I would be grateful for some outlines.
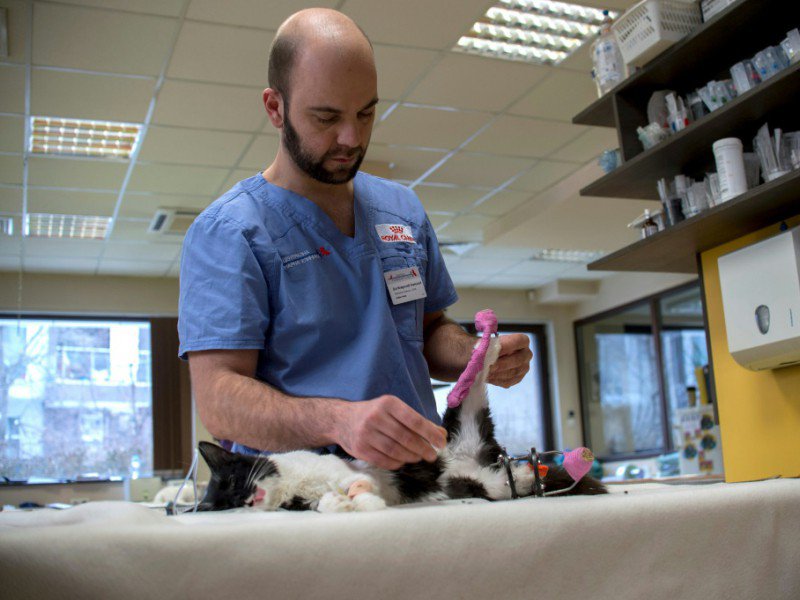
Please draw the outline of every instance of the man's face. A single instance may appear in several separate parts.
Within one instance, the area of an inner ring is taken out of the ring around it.
[[[358,171],[366,152],[366,145],[353,147],[339,146],[328,149],[321,156],[305,145],[290,119],[288,101],[284,101],[284,111],[283,136],[282,142],[285,149],[297,167],[314,180],[328,184],[343,184],[353,179]]]
[[[312,179],[327,184],[345,184],[354,178],[365,156],[371,135],[377,100],[377,78],[371,56],[344,56],[328,53],[304,52],[295,65],[289,94],[283,97],[283,111],[282,144],[286,152],[299,169]]]

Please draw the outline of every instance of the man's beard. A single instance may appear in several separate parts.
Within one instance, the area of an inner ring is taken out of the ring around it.
[[[287,105],[284,118],[282,139],[284,147],[294,162],[302,171],[315,180],[327,184],[345,184],[354,178],[358,171],[365,155],[365,149],[358,147],[350,150],[346,154],[339,150],[326,152],[321,158],[317,159],[303,147],[297,132],[290,122]],[[351,157],[356,155],[356,159],[352,166],[346,167],[344,166],[334,171],[325,168],[324,163],[330,157],[344,155]]]

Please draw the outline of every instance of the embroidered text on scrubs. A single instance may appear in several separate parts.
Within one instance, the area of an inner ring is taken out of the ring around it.
[[[380,238],[384,242],[407,242],[414,243],[415,241],[410,227],[399,224],[376,224],[375,227]]]

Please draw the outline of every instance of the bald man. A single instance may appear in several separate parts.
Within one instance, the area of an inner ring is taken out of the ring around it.
[[[195,400],[201,420],[215,437],[231,441],[236,452],[339,449],[382,468],[395,469],[406,463],[435,460],[435,449],[446,445],[430,384],[430,376],[453,382],[467,364],[475,340],[442,312],[458,298],[443,262],[432,226],[415,194],[404,186],[359,172],[370,139],[377,101],[377,77],[371,42],[351,19],[331,9],[308,9],[292,15],[278,30],[269,56],[269,88],[263,91],[263,103],[272,125],[280,132],[281,143],[273,161],[262,173],[240,182],[200,214],[187,234],[182,255],[179,328],[182,357],[188,357]],[[523,379],[532,356],[525,335],[501,337],[503,350],[489,381],[507,387]]]

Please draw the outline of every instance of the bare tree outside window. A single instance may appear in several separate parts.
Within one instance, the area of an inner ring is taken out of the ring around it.
[[[149,322],[23,319],[0,319],[0,475],[11,480],[101,478],[151,474],[153,469],[152,404]]]

